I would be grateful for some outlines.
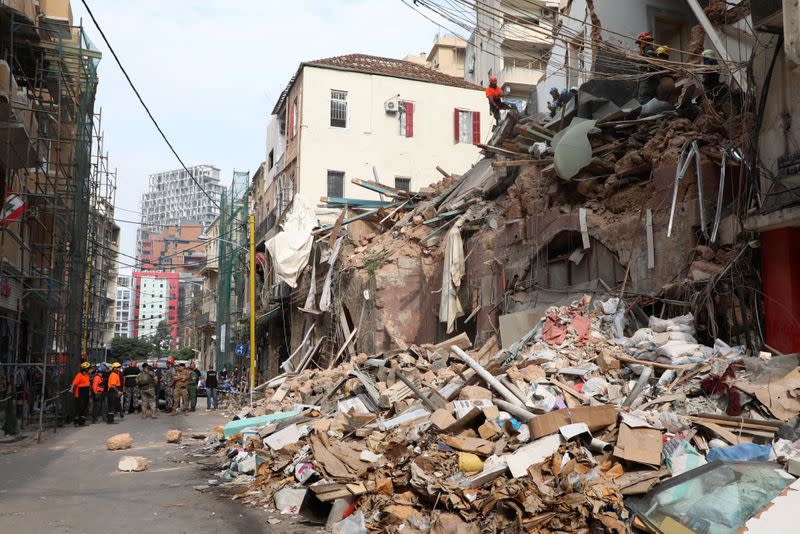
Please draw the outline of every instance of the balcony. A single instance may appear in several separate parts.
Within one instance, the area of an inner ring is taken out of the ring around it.
[[[501,45],[507,47],[520,51],[528,50],[532,51],[543,46],[549,48],[553,43],[553,39],[549,33],[549,25],[539,26],[532,21],[523,21],[505,22],[501,25],[500,32]]]
[[[499,77],[503,82],[503,86],[509,86],[511,96],[523,98],[528,98],[532,89],[533,89],[544,74],[543,66],[541,61],[529,61],[510,59],[504,59],[504,66]]]

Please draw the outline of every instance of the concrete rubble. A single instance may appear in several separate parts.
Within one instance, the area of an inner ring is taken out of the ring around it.
[[[174,443],[179,444],[182,439],[182,431],[174,429],[166,432],[165,435],[165,439],[167,443]]]
[[[123,456],[118,463],[118,470],[126,472],[139,472],[147,470],[149,467],[149,462],[147,458],[135,456]]]
[[[109,450],[123,450],[131,448],[133,443],[132,436],[128,433],[121,433],[123,434],[118,434],[111,437],[106,440],[106,448]]]
[[[798,356],[748,355],[742,346],[731,347],[719,340],[711,347],[696,342],[692,316],[649,319],[649,325],[625,335],[617,333],[619,299],[598,300],[586,295],[570,304],[550,308],[522,342],[500,351],[493,340],[482,347],[464,347],[463,336],[443,354],[432,345],[411,345],[376,355],[359,354],[331,370],[307,370],[277,379],[252,408],[243,409],[230,424],[239,430],[206,447],[207,453],[216,455],[220,483],[240,486],[240,500],[334,526],[353,513],[362,514],[356,522],[382,532],[426,532],[450,525],[475,525],[495,531],[577,532],[589,529],[626,533],[632,521],[625,499],[647,493],[676,475],[688,473],[714,459],[772,461],[788,483],[795,479],[781,468],[800,459],[800,430],[797,418]],[[293,416],[264,424],[263,416],[285,413]],[[776,481],[774,497],[784,488]]]
[[[748,175],[739,150],[754,118],[681,97],[676,102],[616,103],[594,95],[589,105],[548,124],[509,111],[482,149],[485,156],[460,178],[438,169],[445,179],[424,191],[406,193],[365,179],[352,182],[389,198],[381,206],[345,204],[337,222],[317,229],[304,271],[292,274],[293,302],[306,304],[290,311],[292,352],[269,367],[283,372],[259,387],[256,403],[240,411],[202,451],[216,459],[216,484],[236,486],[241,501],[312,521],[336,532],[606,532],[734,532],[794,482],[800,462],[800,357],[766,350],[758,323],[758,299],[740,290],[752,285],[755,242],[743,233],[734,213],[727,209]],[[696,504],[707,493],[719,506],[700,510]],[[603,94],[602,83],[594,80],[591,95]],[[757,492],[751,486],[758,479],[767,480]]]

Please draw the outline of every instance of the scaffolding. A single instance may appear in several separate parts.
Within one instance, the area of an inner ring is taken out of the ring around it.
[[[0,139],[0,189],[6,196],[7,207],[11,198],[24,201],[24,213],[8,221],[6,209],[0,231],[0,362],[7,393],[17,399],[17,409],[24,418],[38,418],[40,433],[45,418],[57,424],[70,399],[63,394],[81,362],[83,325],[94,319],[86,316],[88,223],[95,191],[92,175],[92,142],[94,131],[94,105],[97,83],[97,66],[101,56],[81,28],[61,18],[49,18],[34,1],[0,3],[0,110],[3,116]]]
[[[219,224],[219,248],[218,259],[219,271],[217,309],[217,338],[218,342],[216,364],[217,369],[238,367],[234,360],[234,352],[236,345],[246,343],[247,328],[243,321],[246,296],[247,270],[245,261],[248,241],[248,232],[247,225],[249,205],[248,199],[250,179],[250,172],[234,171],[230,189],[222,191]]]

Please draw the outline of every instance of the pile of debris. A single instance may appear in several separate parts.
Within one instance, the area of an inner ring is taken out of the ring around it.
[[[712,348],[696,342],[691,315],[666,320],[651,316],[649,325],[626,337],[623,305],[617,297],[601,301],[585,296],[569,305],[550,308],[532,330],[507,349],[500,349],[495,336],[476,349],[464,333],[437,345],[414,345],[374,355],[359,354],[332,369],[287,373],[265,384],[264,397],[222,428],[219,441],[206,449],[215,452],[220,471],[214,484],[241,485],[240,500],[321,523],[337,532],[508,532],[627,532],[631,524],[663,532],[684,524],[684,531],[733,532],[800,476],[800,412],[798,356],[748,355],[743,347],[731,347],[718,340]],[[699,490],[726,506],[697,508]],[[726,501],[726,492],[737,494],[735,502]],[[744,467],[727,461],[749,460]]]

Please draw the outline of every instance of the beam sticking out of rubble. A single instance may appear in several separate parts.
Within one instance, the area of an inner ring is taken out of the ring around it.
[[[687,0],[687,2],[708,36],[717,52],[725,63],[728,64],[733,61],[728,53],[723,41],[706,15],[704,10],[697,0]],[[744,94],[748,91],[748,84],[744,73],[739,69],[731,71],[731,75]]]
[[[507,388],[476,361],[460,348],[454,346],[450,348],[460,359],[476,372],[476,374],[503,397],[509,403],[520,408],[524,408],[523,403]]]

